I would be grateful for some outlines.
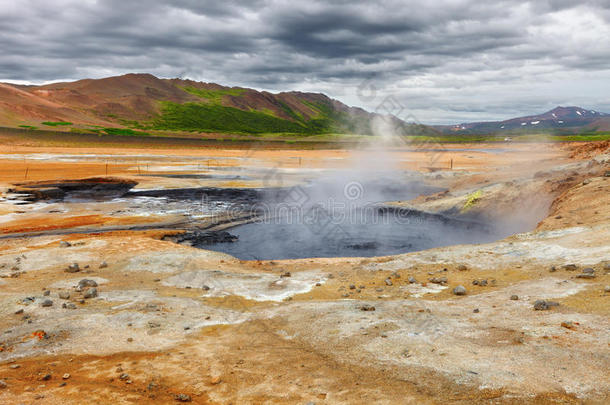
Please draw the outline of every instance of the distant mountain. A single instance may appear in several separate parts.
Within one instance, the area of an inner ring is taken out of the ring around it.
[[[0,126],[66,130],[135,135],[158,131],[181,132],[244,133],[248,134],[267,133],[321,134],[327,133],[372,134],[371,123],[377,115],[356,107],[350,107],[321,93],[285,92],[276,94],[238,87],[227,87],[216,84],[177,79],[161,79],[149,74],[129,74],[121,76],[35,86],[29,86],[0,83]],[[391,116],[394,123],[404,134],[437,134],[435,130],[423,125],[409,124]]]
[[[555,133],[585,131],[610,130],[610,114],[595,111],[573,106],[569,107],[559,107],[539,115],[534,115],[515,118],[502,121],[465,123],[449,126],[439,126],[435,128],[447,133],[461,134],[506,133],[546,132]]]

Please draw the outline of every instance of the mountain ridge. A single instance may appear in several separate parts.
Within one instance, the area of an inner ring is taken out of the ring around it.
[[[496,133],[510,133],[547,131],[560,133],[562,132],[610,130],[610,114],[605,113],[576,106],[558,106],[553,109],[541,114],[523,116],[500,121],[487,121],[463,123],[454,125],[436,126],[434,127],[446,133],[463,134]]]
[[[104,132],[99,128],[110,128],[130,130],[140,134],[146,131],[167,131],[239,133],[292,133],[308,135],[329,133],[372,134],[371,121],[381,115],[368,112],[362,108],[349,106],[324,94],[293,91],[273,93],[242,87],[229,87],[218,84],[179,79],[162,79],[147,73],[130,73],[125,75],[96,79],[84,79],[71,82],[58,82],[37,86],[0,83],[0,126],[42,127],[49,126],[78,128],[96,132]],[[392,116],[393,123],[405,133],[424,134],[438,133],[429,127],[415,124],[407,124]]]

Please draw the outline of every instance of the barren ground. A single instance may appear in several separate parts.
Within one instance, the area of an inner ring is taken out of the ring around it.
[[[452,212],[465,217],[502,219],[508,227],[532,229],[488,244],[451,246],[387,257],[243,261],[224,254],[160,240],[169,230],[182,230],[186,214],[171,206],[134,205],[119,199],[111,201],[76,200],[23,202],[7,190],[19,182],[107,176],[138,181],[137,190],[204,187],[254,188],[296,184],[353,162],[353,155],[343,150],[125,150],[110,148],[41,148],[24,145],[4,145],[0,154],[0,377],[1,404],[175,403],[179,394],[197,404],[244,403],[360,403],[415,404],[610,403],[610,176],[610,151],[607,144],[561,144],[442,145],[442,152],[397,150],[402,169],[419,170],[427,183],[448,191],[389,204],[432,212]],[[85,299],[74,287],[84,278],[97,282],[98,297]],[[222,212],[190,212],[187,221],[213,222]],[[536,299],[557,302],[548,310],[533,310]],[[468,290],[463,297],[451,293],[460,284]],[[81,271],[69,274],[66,267],[77,262]],[[593,268],[593,277],[581,278],[584,268]],[[447,277],[446,284],[429,282],[434,278]],[[487,285],[473,285],[473,280],[487,280]],[[363,304],[375,309],[362,311]],[[41,306],[49,298],[52,306]]]

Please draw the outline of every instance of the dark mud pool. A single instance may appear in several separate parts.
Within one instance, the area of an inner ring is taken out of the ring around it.
[[[262,260],[325,257],[366,257],[392,255],[456,244],[489,242],[509,235],[489,224],[463,220],[441,215],[428,214],[412,210],[391,208],[379,202],[411,199],[420,194],[427,194],[439,191],[418,183],[401,184],[388,182],[352,183],[353,189],[337,187],[333,183],[315,185],[290,191],[283,202],[273,201],[263,205],[265,213],[259,220],[227,229],[238,239],[228,242],[194,244],[198,247],[224,252],[243,260]]]

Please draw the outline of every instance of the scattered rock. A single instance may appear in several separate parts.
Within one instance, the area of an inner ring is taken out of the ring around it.
[[[610,284],[609,286],[605,286],[604,291],[608,293],[610,293]]]
[[[457,269],[460,271],[464,271],[468,270],[467,266],[466,266],[462,264],[463,265],[459,265]]]
[[[50,294],[50,290],[46,290],[43,292],[43,296],[49,296]]]
[[[287,277],[291,277],[291,273],[287,271],[280,275],[281,278]]]
[[[59,244],[60,247],[65,248],[72,246],[69,242],[65,241],[60,241]]]
[[[174,398],[178,401],[181,402],[191,402],[192,400],[192,399],[189,395],[185,394],[176,394]]]
[[[462,285],[458,285],[460,286],[456,286],[453,290],[453,294],[456,295],[461,296],[466,295],[467,291]]]
[[[349,287],[350,290],[355,290],[356,288],[357,287],[353,284],[352,283]]]
[[[70,378],[72,376],[68,373],[66,373],[62,376],[62,380],[63,379],[65,380]]]
[[[557,270],[556,266],[551,266],[550,270],[548,271],[552,272],[556,272]]]
[[[47,381],[51,379],[52,377],[52,375],[50,374],[46,374],[39,379],[42,381]]]
[[[385,280],[385,284],[388,286],[392,286],[393,284],[393,282],[388,278],[386,279]]]
[[[76,288],[77,291],[82,291],[84,288],[89,287],[97,287],[98,285],[96,281],[95,280],[87,279],[84,279],[80,280]]]
[[[58,292],[58,297],[61,299],[66,300],[70,298],[70,293],[67,291],[62,291]]]
[[[106,261],[102,261],[104,262],[100,263],[99,267],[100,269],[107,268],[108,266],[107,262]]]
[[[2,380],[0,380],[0,389],[4,389],[8,387],[8,385]]]
[[[78,263],[72,263],[72,264],[68,266],[68,267],[65,271],[69,273],[75,273],[80,271],[80,268]]]
[[[17,369],[21,367],[19,364],[13,364],[8,367],[11,369]]]
[[[373,306],[368,304],[364,304],[359,307],[359,309],[362,311],[374,311],[377,309]]]
[[[442,285],[446,285],[448,281],[447,277],[435,277],[429,279],[429,282],[436,284]]]
[[[519,300],[519,299],[518,295],[511,295],[510,300]]]
[[[587,274],[594,274],[595,272],[596,271],[592,268],[584,268],[582,271],[582,273]]]
[[[211,384],[215,385],[219,384],[222,380],[220,376],[215,376],[217,377],[213,377],[210,381]]]
[[[16,315],[23,314],[24,310],[22,307],[21,309],[17,310],[14,314]]]
[[[126,373],[122,373],[121,375],[120,373],[119,379],[125,381],[123,380],[128,380],[130,376]]]
[[[576,276],[576,278],[589,279],[597,278],[595,277],[597,276],[593,273],[581,273]]]
[[[543,300],[536,300],[534,304],[534,310],[548,310],[552,307],[557,306],[559,306],[559,304],[555,302]]]
[[[94,287],[87,289],[83,296],[86,299],[94,298],[98,296],[98,292],[96,288]]]
[[[482,279],[480,280],[473,280],[472,283],[474,285],[483,286],[487,286],[488,284],[488,280],[486,279]]]
[[[570,321],[563,321],[561,324],[562,327],[569,329],[571,329],[571,330],[576,328],[576,324],[574,322]]]
[[[478,313],[481,311],[477,308],[476,307],[473,311],[473,313]]]
[[[68,302],[70,303],[64,303],[62,304],[62,308],[67,309],[76,309],[76,305],[74,303]]]
[[[53,301],[50,299],[46,299],[42,301],[40,305],[42,306],[40,307],[51,307],[53,305]]]
[[[417,283],[417,280],[412,276],[411,275],[408,279],[408,282],[412,284],[415,283]]]
[[[573,271],[577,269],[579,267],[575,264],[567,264],[563,266],[563,269],[570,271]]]

